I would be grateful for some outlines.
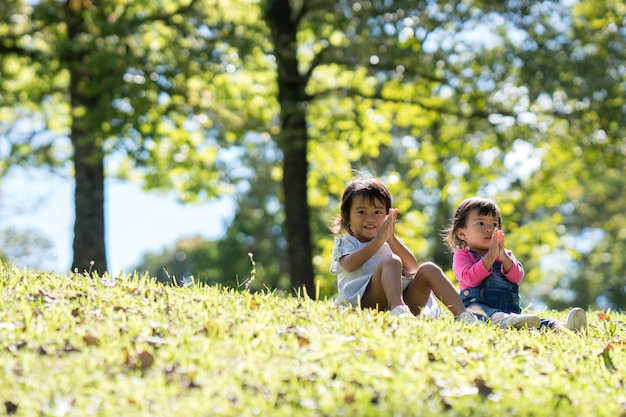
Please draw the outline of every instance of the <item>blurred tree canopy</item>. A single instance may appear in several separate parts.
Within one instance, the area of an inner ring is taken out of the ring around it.
[[[7,263],[15,263],[18,259],[20,266],[34,268],[39,264],[41,260],[51,256],[52,243],[47,238],[41,235],[35,230],[18,230],[15,228],[10,227],[0,230],[0,261]]]
[[[165,186],[178,190],[185,199],[198,198],[198,193],[210,197],[220,194],[228,185],[214,165],[220,148],[210,134],[233,135],[240,121],[225,109],[215,108],[213,100],[220,102],[221,93],[230,94],[223,87],[226,61],[233,47],[245,53],[246,41],[232,34],[232,45],[221,45],[213,39],[213,32],[228,32],[232,26],[227,15],[221,14],[218,5],[210,2],[138,1],[36,1],[10,0],[0,4],[0,73],[1,111],[0,122],[3,141],[1,174],[14,164],[71,166],[75,180],[74,268],[104,271],[107,267],[104,237],[104,197],[105,157],[110,155],[117,165],[110,164],[108,175],[128,176],[134,174],[144,178],[148,186]],[[57,147],[60,138],[69,138],[70,152],[63,152]],[[186,25],[193,25],[193,33],[186,32]],[[211,93],[213,85],[219,92],[214,98]]]
[[[104,2],[97,8],[90,3],[73,0],[65,3],[8,1],[2,5],[0,63],[4,138],[15,138],[13,125],[27,114],[42,118],[45,129],[72,138],[79,204],[80,166],[76,160],[82,145],[88,146],[87,188],[100,181],[100,166],[106,154],[125,155],[117,174],[141,173],[147,187],[177,190],[184,201],[230,192],[240,205],[224,239],[205,249],[211,271],[196,277],[206,282],[250,275],[249,251],[257,263],[256,285],[313,289],[317,281],[325,294],[332,294],[333,282],[328,270],[332,240],[327,228],[336,213],[343,188],[355,168],[384,178],[403,217],[397,230],[421,260],[431,259],[448,268],[452,259],[439,238],[458,202],[472,193],[495,197],[503,211],[507,245],[526,266],[528,295],[554,306],[603,304],[614,307],[624,305],[624,202],[622,174],[624,153],[626,11],[619,0],[564,2],[515,0],[502,2],[388,1],[351,2],[323,0],[193,1],[186,3]],[[51,145],[34,151],[33,135],[12,142],[10,163],[59,163]],[[99,212],[77,214],[77,229],[99,236],[99,227],[84,228],[78,218],[99,219]],[[75,256],[87,240],[75,244]]]

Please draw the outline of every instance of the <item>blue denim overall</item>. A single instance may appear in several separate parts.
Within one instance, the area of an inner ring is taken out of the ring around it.
[[[460,292],[461,298],[466,307],[473,305],[477,305],[483,309],[488,317],[499,311],[507,313],[521,313],[519,293],[519,285],[511,282],[507,280],[502,271],[502,263],[497,259],[492,266],[490,275],[483,280],[479,286],[465,289]],[[476,262],[481,261],[481,256],[473,251],[469,252],[476,258]]]
[[[479,286],[460,290],[460,296],[466,308],[471,306],[481,308],[487,316],[479,318],[485,320],[493,314],[497,312],[514,313],[521,313],[519,290],[519,285],[511,282],[507,280],[502,271],[502,263],[497,259],[492,266],[490,275],[483,280]],[[551,319],[540,319],[540,327],[551,327],[555,320]],[[475,257],[477,262],[482,259],[480,255],[470,250],[469,252]]]

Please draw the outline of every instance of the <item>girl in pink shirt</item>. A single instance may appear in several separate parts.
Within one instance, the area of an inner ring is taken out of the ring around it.
[[[493,200],[479,197],[473,197],[465,200],[458,206],[451,225],[447,230],[446,243],[454,251],[453,264],[453,271],[458,280],[461,298],[468,309],[474,311],[481,319],[490,321],[504,328],[508,327],[519,328],[526,327],[530,328],[543,327],[555,329],[562,327],[577,331],[586,327],[586,316],[583,309],[575,308],[570,311],[565,322],[548,319],[541,319],[535,315],[522,313],[519,300],[519,285],[524,277],[523,267],[510,250],[505,249],[500,208]]]

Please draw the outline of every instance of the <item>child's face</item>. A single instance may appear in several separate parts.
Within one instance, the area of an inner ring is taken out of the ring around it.
[[[380,200],[376,199],[372,202],[370,199],[363,196],[355,196],[350,211],[350,217],[349,224],[353,235],[359,240],[363,242],[369,241],[376,237],[378,232],[378,228],[385,218],[387,214],[385,204]]]
[[[457,231],[457,237],[466,243],[469,248],[479,253],[488,251],[493,231],[498,227],[499,222],[497,217],[493,215],[480,215],[478,209],[474,209],[469,212],[464,227],[459,228]]]

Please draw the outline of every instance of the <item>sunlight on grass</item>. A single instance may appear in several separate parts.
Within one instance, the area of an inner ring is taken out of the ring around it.
[[[23,271],[0,265],[0,414],[20,416],[146,416],[178,414],[188,416],[462,416],[523,416],[626,416],[626,397],[623,378],[626,367],[625,316],[614,312],[588,312],[589,330],[581,335],[536,331],[509,331],[486,325],[471,326],[455,323],[450,315],[438,320],[393,318],[386,313],[334,308],[332,302],[198,286],[179,288],[160,285],[146,277],[130,276],[114,278],[73,274],[66,276]],[[546,312],[541,315],[563,318],[564,312]]]

